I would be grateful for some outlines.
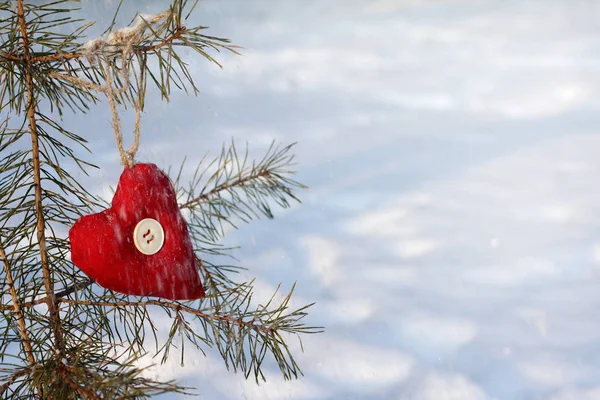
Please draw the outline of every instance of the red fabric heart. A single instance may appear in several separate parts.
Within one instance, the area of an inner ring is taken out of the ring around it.
[[[121,175],[117,189],[112,201],[112,207],[97,214],[81,217],[69,231],[72,262],[96,282],[107,289],[130,295],[153,296],[176,300],[185,300],[201,298],[205,295],[196,265],[196,260],[186,223],[180,212],[174,189],[168,177],[154,164],[137,164],[132,168],[126,168]],[[139,222],[147,218],[151,218],[159,222],[164,232],[164,244],[156,254],[146,255],[138,250],[134,242],[134,229]]]

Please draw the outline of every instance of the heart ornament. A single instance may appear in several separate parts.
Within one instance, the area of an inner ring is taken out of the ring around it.
[[[99,213],[79,218],[69,232],[72,262],[98,284],[108,289],[129,295],[152,296],[175,300],[197,299],[205,296],[197,267],[196,259],[186,223],[179,209],[174,189],[168,177],[154,164],[139,163],[124,169],[112,202],[112,207]]]

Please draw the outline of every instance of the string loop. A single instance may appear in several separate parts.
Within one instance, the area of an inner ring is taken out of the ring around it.
[[[91,63],[98,61],[102,65],[105,78],[105,85],[98,85],[80,78],[55,72],[50,73],[49,76],[71,82],[85,88],[106,94],[112,117],[112,124],[115,137],[122,164],[130,168],[134,165],[135,156],[139,148],[140,134],[140,126],[143,91],[145,84],[145,62],[141,64],[138,77],[138,99],[133,102],[135,110],[133,143],[126,151],[123,144],[123,136],[121,130],[121,123],[117,107],[116,96],[121,95],[130,88],[130,79],[129,72],[133,55],[133,46],[141,42],[145,29],[149,26],[156,23],[170,15],[170,10],[156,15],[140,15],[136,24],[132,27],[122,28],[111,33],[106,40],[101,37],[88,41],[83,47],[83,52]],[[121,56],[121,65],[116,68],[123,81],[121,87],[113,89],[113,79],[111,71],[111,59],[115,59],[116,64],[115,50],[122,46]]]
[[[134,128],[134,140],[128,150],[125,150],[123,144],[123,136],[121,130],[121,124],[115,97],[115,91],[113,88],[110,64],[110,60],[105,57],[103,63],[106,83],[102,90],[107,96],[112,118],[113,129],[122,164],[130,168],[134,166],[134,158],[139,148],[141,109],[141,92],[138,96],[138,100],[134,102],[135,111]],[[123,50],[121,55],[122,63],[119,71],[124,81],[123,85],[117,90],[117,94],[121,94],[126,91],[129,86],[129,60],[132,44],[131,40]],[[141,68],[139,82],[142,83],[143,75],[143,71]]]

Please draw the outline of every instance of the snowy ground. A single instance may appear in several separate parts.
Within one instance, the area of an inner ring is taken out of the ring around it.
[[[283,143],[298,141],[299,180],[312,188],[302,193],[303,204],[231,233],[226,240],[244,247],[236,254],[258,279],[258,288],[268,296],[279,282],[298,282],[296,305],[317,301],[308,323],[327,326],[325,334],[304,338],[305,353],[298,356],[306,376],[298,381],[283,382],[275,369],[268,370],[269,382],[259,386],[225,370],[222,360],[190,351],[184,368],[176,357],[156,372],[163,378],[179,378],[183,384],[197,386],[204,399],[591,400],[600,399],[600,189],[596,183],[600,174],[600,2],[593,0],[420,0],[251,0],[202,0],[191,24],[202,23],[246,48],[243,57],[222,56],[223,72],[189,54],[202,92],[196,99],[177,94],[170,104],[149,103],[144,120],[140,158],[165,166],[178,164],[186,155],[194,160],[232,138],[248,143],[258,157],[273,139]],[[97,179],[98,191],[117,181],[119,167],[106,108],[94,115],[70,119],[77,129],[86,129],[102,170]],[[117,2],[84,3],[84,11],[105,27]],[[163,2],[127,2],[122,16],[162,10]]]

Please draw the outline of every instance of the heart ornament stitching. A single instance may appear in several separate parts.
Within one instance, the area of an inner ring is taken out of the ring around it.
[[[152,296],[175,300],[197,299],[205,296],[197,268],[196,259],[186,223],[179,209],[175,191],[168,177],[154,164],[137,163],[131,168],[125,167],[112,201],[112,207],[101,212],[79,218],[69,232],[72,262],[98,284],[113,291],[131,295]]]

